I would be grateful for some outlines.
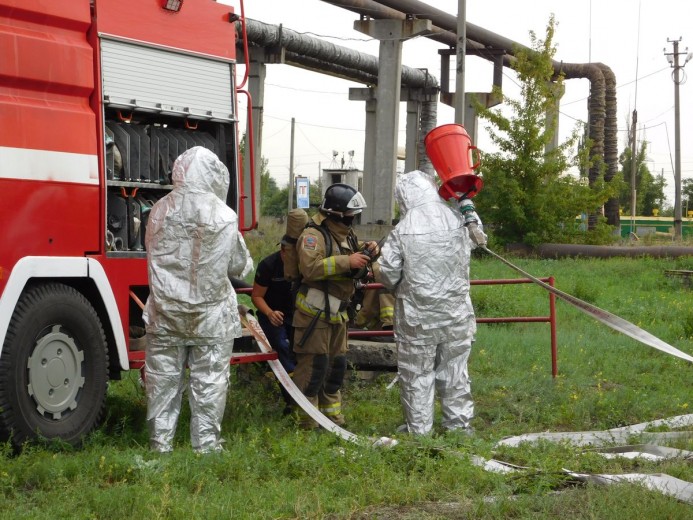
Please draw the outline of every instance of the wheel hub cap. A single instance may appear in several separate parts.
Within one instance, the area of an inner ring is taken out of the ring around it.
[[[39,413],[57,420],[61,418],[63,413],[68,410],[74,410],[77,406],[76,397],[79,391],[84,385],[84,378],[81,374],[81,365],[84,359],[84,354],[80,351],[72,338],[61,330],[59,325],[55,325],[48,334],[39,339],[27,364],[29,380],[28,391],[34,400]]]

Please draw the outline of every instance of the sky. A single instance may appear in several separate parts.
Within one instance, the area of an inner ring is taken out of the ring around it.
[[[648,141],[648,166],[653,174],[663,176],[667,184],[665,192],[669,206],[674,204],[675,123],[675,87],[665,53],[673,52],[672,40],[679,40],[680,64],[686,59],[687,46],[693,48],[693,26],[688,15],[688,0],[534,0],[530,2],[466,0],[466,19],[471,23],[527,46],[531,45],[530,30],[543,40],[550,15],[554,13],[557,25],[554,41],[557,48],[555,60],[573,63],[602,62],[615,73],[617,85],[619,155],[626,145],[628,118],[636,108],[638,115],[638,139]],[[279,186],[285,186],[289,178],[291,147],[291,119],[295,118],[294,173],[316,179],[321,168],[340,167],[333,160],[333,151],[349,165],[351,150],[355,168],[362,168],[365,133],[365,103],[347,99],[349,88],[363,85],[286,65],[268,65],[265,89],[262,155],[267,159],[270,172]],[[322,38],[332,43],[378,56],[378,42],[353,29],[358,14],[317,0],[244,0],[246,17]],[[684,67],[679,89],[680,103],[681,172],[683,180],[693,177],[693,83],[686,80],[693,69],[692,60]],[[578,123],[587,120],[588,79],[574,79],[565,81],[566,90],[560,108],[560,137],[563,141]],[[439,49],[446,48],[443,44],[421,37],[404,42],[402,64],[416,68],[427,68],[440,80]],[[471,92],[491,91],[492,67],[488,61],[469,56],[465,63],[465,91]],[[510,69],[504,67],[503,88],[508,96],[519,99],[516,77]],[[427,0],[427,4],[456,16],[458,0]],[[477,144],[481,150],[494,151],[485,128],[486,122],[480,120]],[[455,122],[453,108],[438,104],[438,125]],[[403,119],[406,107],[401,104],[399,142],[404,145],[405,129]],[[240,12],[240,0],[222,0],[235,6]],[[454,90],[454,60],[451,75]],[[245,117],[245,108],[241,107],[241,118]]]

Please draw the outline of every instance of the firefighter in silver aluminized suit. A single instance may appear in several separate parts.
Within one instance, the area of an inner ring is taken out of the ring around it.
[[[382,248],[380,267],[382,283],[395,293],[394,335],[398,348],[398,371],[400,380],[401,398],[407,424],[398,430],[421,435],[429,433],[433,426],[435,392],[440,400],[442,411],[442,427],[447,430],[470,430],[473,407],[467,363],[476,331],[475,317],[469,294],[469,267],[471,250],[476,245],[486,244],[482,228],[468,229],[465,225],[465,218],[439,196],[433,176],[420,171],[414,171],[397,176],[395,196],[401,211],[401,220],[391,232]],[[465,200],[467,210],[472,201]]]
[[[186,151],[175,161],[172,173],[174,189],[151,208],[146,233],[146,243],[150,292],[144,312],[148,342],[146,348],[145,381],[148,404],[147,416],[151,449],[161,452],[171,451],[182,399],[186,365],[190,371],[188,389],[191,412],[190,432],[192,448],[198,452],[219,451],[221,446],[220,428],[226,402],[230,362],[234,338],[242,336],[236,296],[228,276],[244,276],[253,268],[252,260],[238,228],[238,216],[225,204],[230,180],[229,171],[213,152],[198,145]]]

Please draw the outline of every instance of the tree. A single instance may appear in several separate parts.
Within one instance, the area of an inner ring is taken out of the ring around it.
[[[643,141],[635,158],[636,172],[635,171],[636,196],[635,215],[653,215],[653,208],[663,210],[665,180],[661,177],[655,178],[649,170],[646,161],[647,142]],[[623,180],[627,179],[619,193],[619,204],[628,215],[632,214],[632,188],[631,184],[632,152],[632,146],[627,146],[619,158]]]
[[[269,206],[272,200],[278,192],[280,192],[275,180],[271,176],[267,166],[269,161],[263,157],[261,161],[260,184],[260,214],[264,216],[271,215],[268,211]]]
[[[315,184],[311,183],[310,188],[310,194],[309,199],[310,206],[315,208],[319,207],[322,202],[323,196],[323,184],[322,179],[320,176]]]
[[[281,189],[278,189],[262,200],[263,215],[277,217],[281,217],[287,214],[288,210],[288,186]]]
[[[688,211],[693,211],[693,179],[689,179],[682,180],[682,208],[684,217],[687,216]]]
[[[544,40],[539,39],[530,31],[531,49],[516,52],[516,61],[513,67],[517,73],[521,91],[521,100],[511,99],[496,89],[495,94],[501,98],[512,114],[509,118],[499,109],[490,109],[477,104],[479,115],[490,122],[489,134],[498,152],[485,154],[482,163],[484,188],[477,197],[477,205],[484,221],[492,230],[493,238],[502,243],[522,242],[532,245],[544,242],[587,241],[603,241],[605,233],[611,235],[602,223],[594,233],[577,232],[576,217],[582,214],[595,213],[614,192],[614,188],[603,181],[603,174],[591,187],[578,177],[567,173],[570,167],[585,166],[589,150],[588,146],[569,160],[568,155],[575,147],[578,140],[578,127],[568,139],[554,148],[550,147],[555,130],[555,118],[547,118],[547,114],[555,113],[558,100],[563,90],[563,76],[554,77],[552,62],[555,51],[553,44],[555,21],[551,15]]]
[[[262,157],[261,161],[259,179],[260,177],[260,198],[259,203],[260,215],[264,216],[281,217],[285,215],[288,211],[288,185],[280,189],[275,180],[271,175],[268,168],[268,158]],[[311,207],[318,207],[322,201],[322,179],[319,178],[316,184],[311,183],[309,189],[309,203]],[[246,134],[244,134],[241,140],[240,147],[241,154],[244,153],[246,146]]]

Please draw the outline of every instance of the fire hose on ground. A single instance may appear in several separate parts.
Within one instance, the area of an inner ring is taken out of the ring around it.
[[[534,282],[538,285],[585,313],[611,328],[628,336],[644,344],[689,362],[693,362],[693,356],[686,354],[646,331],[626,320],[566,293],[549,285],[534,277],[483,245],[481,248],[508,266]]]
[[[693,357],[683,352],[630,322],[613,314],[557,289],[541,281],[483,245],[482,249],[528,279],[585,313],[611,328],[653,348],[687,361],[693,362]],[[338,426],[312,405],[299,389],[277,359],[267,361],[282,387],[286,390],[296,403],[300,407],[323,428],[348,441],[362,444],[366,443],[375,446],[391,447],[399,443],[394,439],[386,437],[364,439]],[[269,353],[274,351],[256,319],[245,306],[239,306],[241,321],[255,339],[262,353]],[[130,294],[141,307],[144,307],[132,292]],[[396,378],[388,387],[388,390],[396,383]]]
[[[387,437],[381,437],[377,439],[359,437],[336,424],[323,414],[307,399],[296,385],[278,360],[267,360],[278,381],[289,394],[297,405],[301,407],[304,411],[322,427],[348,441],[360,444],[368,444],[375,447],[394,447],[398,442],[394,439]],[[238,306],[241,313],[241,321],[256,340],[261,351],[265,353],[272,352],[272,348],[257,320],[244,306]]]
[[[388,437],[370,438],[360,437],[344,429],[337,425],[323,414],[305,397],[278,360],[272,359],[267,361],[278,380],[294,401],[300,407],[323,428],[350,442],[378,447],[392,447],[398,444],[397,440]],[[257,342],[258,346],[263,353],[271,353],[273,350],[257,320],[249,311],[247,307],[240,305],[238,307],[242,323],[248,330]],[[139,307],[144,311],[144,305],[134,292],[130,291],[130,295]]]

